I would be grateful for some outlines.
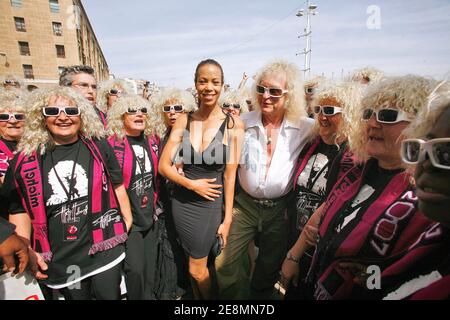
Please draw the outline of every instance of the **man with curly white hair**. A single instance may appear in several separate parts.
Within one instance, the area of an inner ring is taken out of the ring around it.
[[[287,224],[285,219],[287,204],[291,197],[290,193],[296,160],[307,139],[314,122],[306,117],[303,85],[298,67],[291,63],[280,60],[265,65],[258,74],[253,89],[253,100],[257,106],[257,110],[246,114],[242,118],[246,126],[245,139],[238,173],[241,190],[236,194],[233,212],[233,222],[230,229],[229,242],[223,252],[216,260],[217,275],[221,297],[227,299],[245,298],[264,299],[270,298],[286,251],[287,243]],[[250,283],[242,262],[250,242],[257,237],[259,252],[253,276]]]
[[[18,146],[18,154],[10,164],[5,179],[5,185],[8,191],[10,221],[17,226],[16,232],[29,243],[29,250],[41,269],[34,275],[46,286],[53,289],[59,289],[66,299],[120,299],[120,276],[121,262],[125,257],[124,246],[132,221],[129,201],[124,187],[120,168],[109,144],[103,139],[105,132],[92,107],[80,94],[69,88],[58,87],[37,92],[29,102],[28,114],[29,118],[25,125],[24,133]]]

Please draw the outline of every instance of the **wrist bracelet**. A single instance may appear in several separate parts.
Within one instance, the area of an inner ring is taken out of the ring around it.
[[[290,250],[287,254],[286,259],[292,261],[296,263],[299,263],[299,258],[294,257],[291,253]]]

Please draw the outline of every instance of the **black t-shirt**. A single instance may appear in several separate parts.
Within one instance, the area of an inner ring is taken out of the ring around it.
[[[93,255],[88,254],[92,241],[91,216],[88,211],[89,200],[92,181],[90,172],[93,167],[93,157],[88,147],[79,139],[76,143],[65,145],[58,145],[52,150],[47,151],[42,157],[40,162],[43,184],[44,201],[46,208],[49,240],[53,255],[52,260],[46,273],[49,277],[44,283],[50,286],[60,286],[81,277],[86,276],[110,263],[114,262],[125,252],[122,245],[117,246],[110,250],[99,252]],[[97,144],[102,153],[111,178],[112,184],[116,186],[123,182],[121,170],[112,149],[104,139]],[[25,212],[16,190],[11,188],[11,197],[10,214]],[[8,182],[12,181],[10,177],[12,170],[8,170],[7,176]]]
[[[15,152],[15,151],[17,148],[17,141],[10,141],[0,137],[0,139],[8,148],[11,152]],[[3,166],[0,166],[0,177],[4,176],[6,173],[7,164]],[[1,155],[0,153],[0,162],[2,162],[5,164],[9,163],[9,159],[5,156],[7,155]]]
[[[154,168],[149,145],[147,139],[142,135],[138,137],[127,136],[131,148],[133,152],[133,157],[134,163],[132,168],[133,172],[128,190],[133,216],[133,226],[132,231],[144,231],[149,229],[153,224],[154,184],[153,186],[154,176],[153,168]]]
[[[315,271],[320,270],[320,274],[327,267],[329,262],[333,259],[334,250],[341,244],[337,239],[339,233],[348,234],[361,222],[360,218],[374,202],[383,192],[385,188],[395,175],[401,172],[403,169],[393,170],[387,170],[378,166],[378,162],[374,159],[369,159],[366,165],[368,167],[362,183],[357,195],[348,201],[340,210],[332,220],[325,235],[326,241],[320,238],[317,252],[319,265],[316,265]],[[335,248],[330,250],[327,248]],[[333,245],[329,246],[330,242]]]
[[[322,203],[325,199],[326,185],[330,166],[338,152],[338,149],[336,145],[328,145],[321,140],[314,152],[311,156],[302,172],[300,174],[296,182],[295,191],[297,218],[295,222],[295,227],[298,232],[300,232],[310,217]]]
[[[8,213],[7,211],[9,200],[8,198],[3,196],[4,191],[3,190],[3,184],[0,183],[0,217],[2,217],[6,219],[8,219]],[[9,166],[9,163],[11,161],[7,158],[6,154],[0,154],[0,160],[3,164],[4,165],[0,165],[0,177],[4,177]],[[17,141],[10,141],[0,137],[0,139],[8,148],[11,152],[15,152],[17,148]]]

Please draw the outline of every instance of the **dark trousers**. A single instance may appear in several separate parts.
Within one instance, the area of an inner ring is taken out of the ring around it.
[[[126,256],[124,266],[125,278],[128,300],[152,300],[156,299],[155,292],[156,259],[157,255],[157,226],[155,223],[148,231],[131,231],[128,239],[126,243]]]
[[[121,270],[122,265],[120,262],[119,264],[108,270],[83,280],[79,283],[74,285],[73,288],[69,287],[61,289],[59,290],[66,300],[120,300],[120,292]]]

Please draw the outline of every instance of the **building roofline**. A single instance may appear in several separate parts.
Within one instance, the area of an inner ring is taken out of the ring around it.
[[[75,2],[79,5],[85,16],[88,24],[97,43],[98,45],[99,50],[105,63],[109,74],[109,69],[110,69],[107,61],[100,44],[96,36],[95,31],[90,22],[90,20],[83,5],[81,0],[72,0]]]

